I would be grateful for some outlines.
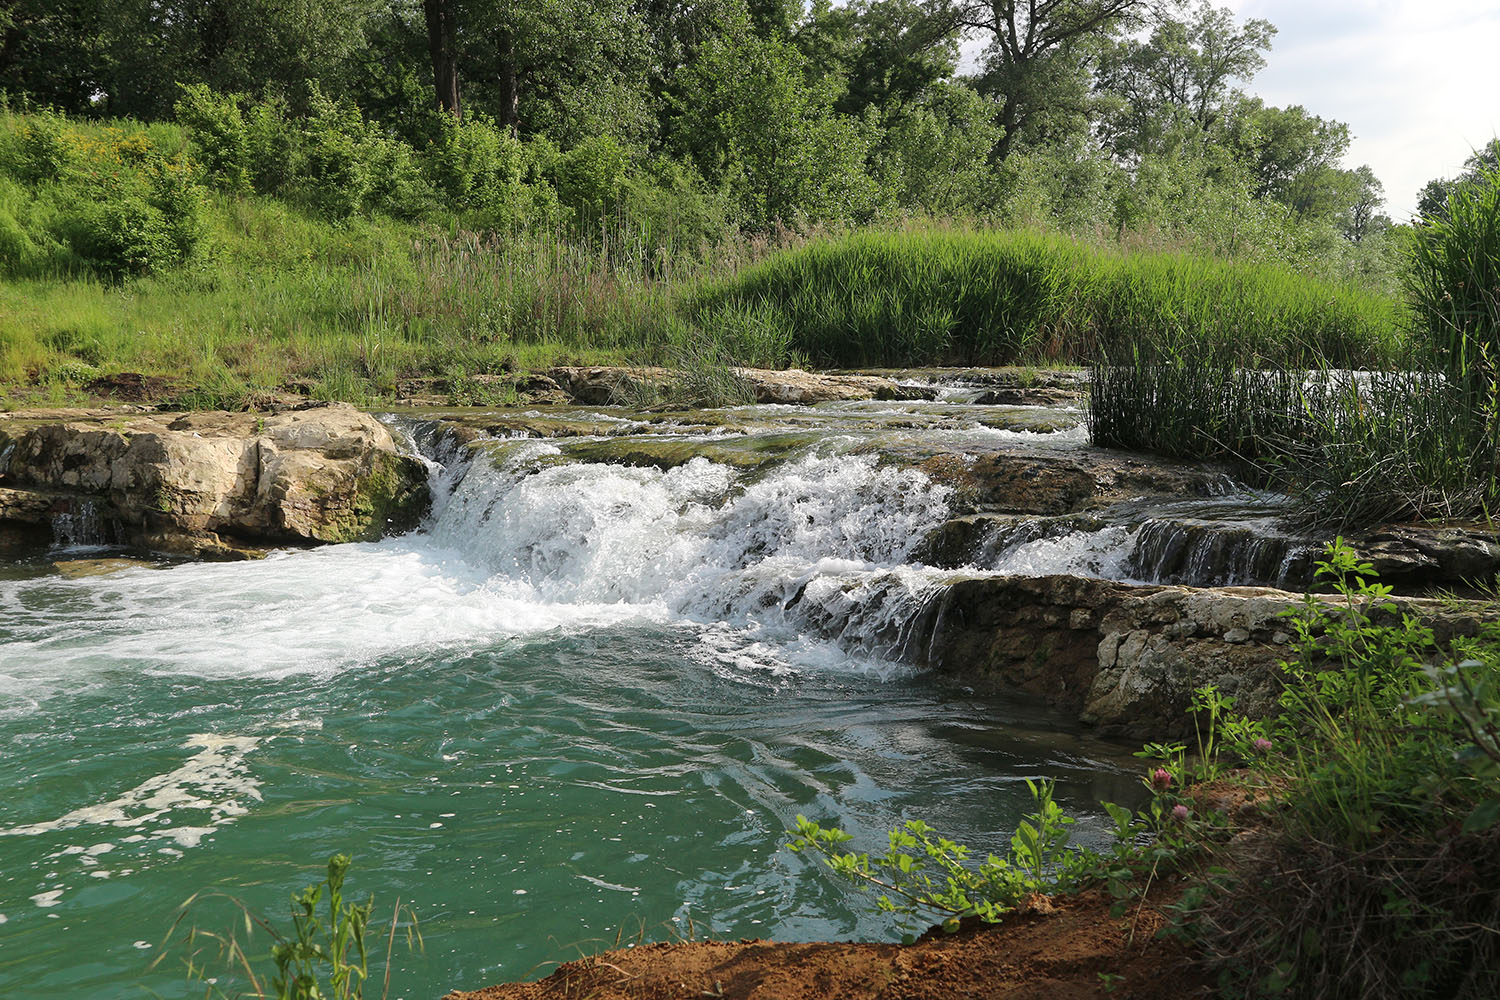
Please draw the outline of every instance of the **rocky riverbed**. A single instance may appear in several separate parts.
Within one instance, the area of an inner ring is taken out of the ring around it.
[[[254,558],[273,548],[374,538],[415,528],[430,502],[427,469],[416,449],[511,468],[517,477],[567,463],[647,469],[663,474],[704,461],[733,471],[740,491],[821,450],[873,463],[940,496],[943,512],[910,546],[906,562],[925,569],[918,601],[907,570],[789,586],[774,599],[809,632],[860,644],[983,690],[1034,695],[1104,732],[1136,739],[1179,732],[1190,691],[1210,683],[1237,697],[1242,710],[1264,712],[1275,702],[1275,670],[1290,637],[1284,617],[1309,583],[1320,538],[1285,522],[1278,499],[1238,485],[1228,469],[1096,449],[1087,445],[1081,401],[1087,385],[1076,373],[961,369],[826,375],[738,370],[759,404],[725,409],[627,409],[611,403],[676,377],[662,369],[570,368],[516,378],[529,402],[512,408],[406,407],[377,418],[349,407],[290,401],[265,413],[160,412],[142,406],[0,414],[0,542],[13,551],[43,543],[90,543],[206,559]],[[1384,577],[1414,594],[1491,578],[1500,570],[1500,543],[1482,525],[1398,526],[1365,531],[1351,540]],[[1414,595],[1400,606],[1448,634],[1473,632],[1474,612]]]

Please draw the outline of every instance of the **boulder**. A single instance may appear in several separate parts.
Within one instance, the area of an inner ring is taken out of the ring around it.
[[[1193,727],[1187,712],[1193,690],[1208,684],[1235,698],[1235,710],[1256,717],[1271,713],[1280,690],[1279,663],[1291,653],[1292,630],[1286,616],[1302,605],[1304,596],[1265,587],[1202,588],[1138,585],[1068,576],[1018,577],[972,576],[953,578],[934,592],[905,639],[905,656],[979,690],[1036,695],[1106,734],[1140,741],[1187,735]],[[1431,599],[1396,599],[1397,614],[1410,614],[1432,626],[1440,642],[1477,633],[1484,607]]]
[[[0,523],[36,526],[44,521],[61,541],[112,543],[203,558],[243,558],[271,546],[364,540],[415,526],[428,503],[425,466],[399,450],[389,430],[380,421],[345,404],[332,404],[269,414],[208,412],[90,417],[56,422],[15,417],[0,423]]]

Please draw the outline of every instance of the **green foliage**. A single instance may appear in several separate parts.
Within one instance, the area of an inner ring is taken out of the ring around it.
[[[611,137],[602,136],[586,139],[556,159],[551,171],[559,201],[586,220],[596,220],[603,217],[620,202],[627,178],[628,158],[625,150]]]
[[[355,214],[363,207],[374,179],[365,139],[365,124],[359,110],[351,102],[330,100],[319,93],[313,96],[312,111],[304,127],[305,174],[301,179],[302,196],[318,211],[330,219],[343,219]]]
[[[352,863],[349,856],[340,854],[330,857],[325,878],[291,897],[290,930],[284,934],[263,917],[250,912],[239,900],[219,894],[195,895],[184,902],[151,968],[178,952],[189,978],[204,982],[207,997],[247,996],[268,1000],[361,1000],[369,977],[369,937],[374,898],[361,903],[345,900],[344,884]],[[184,921],[208,900],[223,899],[240,912],[246,937],[243,941],[235,932],[206,931]],[[391,951],[403,910],[398,902],[393,912],[385,953],[388,989]],[[256,929],[271,937],[269,954],[264,956],[250,951]],[[420,946],[411,911],[405,911],[413,922],[407,933],[407,947]],[[215,948],[222,969],[201,960],[210,947]],[[240,979],[248,993],[230,993],[224,986],[237,986]],[[262,960],[269,960],[270,970],[261,968]]]
[[[734,34],[711,40],[677,78],[670,135],[677,150],[692,161],[711,184],[724,184],[732,191],[746,227],[763,231],[778,222],[838,219],[864,221],[875,207],[876,189],[864,166],[872,138],[860,121],[834,111],[835,86],[827,79],[809,84],[805,59],[790,43],[749,34]]]
[[[986,364],[1089,360],[1100,349],[1127,352],[1157,331],[1174,328],[1183,340],[1292,361],[1317,348],[1356,364],[1381,358],[1393,313],[1392,304],[1356,290],[1310,282],[1279,268],[1229,264],[1183,254],[1122,254],[1060,237],[1028,232],[929,231],[861,234],[813,244],[773,258],[744,272],[730,285],[709,290],[692,304],[693,314],[706,322],[731,310],[755,315],[787,332],[788,342],[820,364],[849,366],[951,363]]]
[[[1494,383],[1500,360],[1500,166],[1477,166],[1472,180],[1457,187],[1447,200],[1444,212],[1417,225],[1412,243],[1413,266],[1407,288],[1421,330],[1443,370],[1455,379]]]
[[[45,110],[27,118],[15,128],[11,170],[19,180],[32,184],[58,180],[75,161],[75,144],[70,142],[67,134],[68,126],[65,118],[49,110]]]
[[[204,84],[182,86],[182,96],[173,107],[174,115],[196,147],[209,178],[216,186],[236,193],[250,188],[249,135],[237,95],[216,93]]]
[[[1500,869],[1500,748],[1495,743],[1500,673],[1500,632],[1494,625],[1442,652],[1429,629],[1399,611],[1369,566],[1339,539],[1329,545],[1317,573],[1334,588],[1332,597],[1309,596],[1288,616],[1294,637],[1278,714],[1254,764],[1261,779],[1278,791],[1264,817],[1264,836],[1190,898],[1185,909],[1189,927],[1228,983],[1250,995],[1305,997],[1394,995],[1437,998],[1489,996],[1500,953],[1492,933],[1481,929],[1500,905],[1496,887]]]
[[[1500,380],[1495,373],[1500,342],[1500,174],[1488,186],[1477,182],[1464,186],[1451,198],[1448,214],[1417,225],[1405,243],[1412,259],[1405,285],[1416,329],[1412,340],[1360,355],[1343,350],[1314,328],[1298,338],[1292,350],[1269,351],[1254,337],[1213,340],[1161,332],[1106,351],[1106,364],[1096,369],[1092,391],[1091,427],[1095,441],[1176,455],[1232,457],[1246,463],[1250,472],[1300,497],[1309,520],[1343,525],[1403,519],[1489,516],[1500,498]],[[1369,366],[1387,370],[1355,375],[1338,369]]]
[[[890,831],[887,851],[877,856],[841,850],[853,837],[838,828],[825,828],[799,815],[789,849],[796,852],[810,851],[819,855],[836,875],[866,891],[876,893],[876,910],[924,922],[939,916],[946,930],[955,931],[964,917],[974,917],[994,923],[1030,895],[1066,891],[1077,886],[1091,869],[1093,857],[1070,846],[1067,828],[1075,822],[1054,802],[1052,781],[1026,781],[1037,810],[1022,820],[1011,838],[1007,857],[992,855],[974,865],[970,849],[941,837],[923,821],[913,820]]]

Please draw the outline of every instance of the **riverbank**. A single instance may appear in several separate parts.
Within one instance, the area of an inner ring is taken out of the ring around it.
[[[994,926],[970,926],[955,934],[930,933],[913,944],[805,943],[694,941],[636,944],[566,962],[541,981],[492,985],[470,992],[454,990],[444,1000],[560,1000],[585,996],[594,1000],[685,1000],[710,996],[735,1000],[1027,1000],[1166,1000],[1210,995],[1208,977],[1193,963],[1193,952],[1179,940],[1160,935],[1171,919],[1163,907],[1180,889],[1172,884],[1157,887],[1149,902],[1135,902],[1123,916],[1112,916],[1109,896],[1101,890],[1051,899],[1040,897]]]

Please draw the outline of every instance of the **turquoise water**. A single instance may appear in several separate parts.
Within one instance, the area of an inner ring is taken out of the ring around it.
[[[1118,749],[1085,740],[1039,709],[977,698],[889,662],[874,637],[931,583],[904,550],[943,509],[944,495],[912,477],[834,455],[750,485],[705,462],[672,473],[604,467],[485,470],[450,479],[427,532],[385,542],[285,553],[251,564],[141,566],[101,575],[67,578],[47,560],[0,570],[0,996],[118,997],[195,995],[170,960],[148,973],[180,903],[195,891],[223,891],[274,917],[336,850],[353,854],[352,892],[376,894],[378,916],[399,900],[415,909],[426,946],[419,954],[397,947],[391,997],[438,997],[451,988],[544,974],[550,964],[612,943],[673,937],[892,938],[896,930],[782,844],[798,812],[846,827],[871,849],[893,823],[916,816],[981,849],[1001,849],[1028,802],[1024,777],[1055,776],[1064,807],[1086,814],[1084,838],[1099,830],[1097,800],[1128,797],[1133,778]],[[234,913],[220,901],[199,910],[199,925],[222,930]]]

